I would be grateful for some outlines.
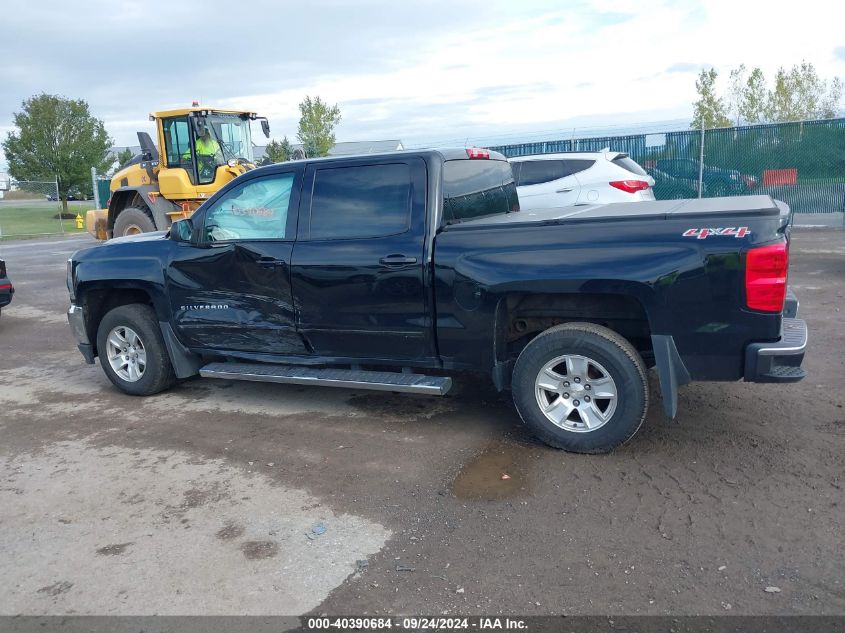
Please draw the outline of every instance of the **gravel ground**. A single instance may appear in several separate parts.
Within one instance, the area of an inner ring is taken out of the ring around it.
[[[454,394],[444,399],[339,390],[194,379],[156,397],[138,400],[111,388],[98,366],[84,365],[65,322],[64,261],[70,252],[88,243],[85,238],[2,244],[0,248],[18,292],[0,320],[0,434],[0,614],[392,613],[647,614],[845,614],[845,551],[842,547],[845,422],[845,334],[841,325],[845,294],[845,231],[795,230],[790,280],[810,329],[806,380],[794,385],[698,383],[682,388],[677,424],[665,421],[655,388],[649,418],[635,439],[613,455],[574,456],[539,445],[523,430],[511,403],[482,378],[459,378]]]

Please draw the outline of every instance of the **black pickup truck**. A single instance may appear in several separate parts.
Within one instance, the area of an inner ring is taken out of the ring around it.
[[[98,356],[108,378],[126,394],[153,395],[188,376],[350,387],[442,395],[451,387],[450,373],[486,372],[499,390],[511,390],[518,413],[538,437],[552,446],[580,452],[608,451],[632,438],[646,416],[649,392],[646,369],[656,367],[666,413],[676,416],[678,387],[693,380],[779,382],[799,381],[808,331],[797,315],[797,301],[787,290],[789,209],[766,196],[616,204],[530,212],[520,211],[510,166],[503,156],[482,149],[432,150],[289,162],[253,170],[221,189],[189,219],[175,223],[169,232],[122,238],[75,253],[68,262],[69,322],[88,363]]]

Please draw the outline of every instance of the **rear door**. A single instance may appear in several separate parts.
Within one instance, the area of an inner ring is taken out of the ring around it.
[[[306,173],[302,205],[303,217],[292,258],[292,285],[296,299],[298,328],[315,356],[363,359],[421,360],[434,358],[430,310],[424,284],[424,246],[426,226],[426,164],[420,157],[396,157],[310,164]]]
[[[573,174],[573,166],[570,161],[562,159],[531,160],[519,161],[520,165],[516,173],[520,207],[524,209],[549,208],[572,206],[576,204],[581,188],[577,178]]]

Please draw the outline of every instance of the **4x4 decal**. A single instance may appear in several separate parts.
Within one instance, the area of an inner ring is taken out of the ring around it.
[[[698,239],[705,239],[711,236],[732,236],[736,238],[743,238],[747,236],[751,233],[748,227],[741,227],[737,228],[731,227],[726,228],[695,228],[689,229],[682,234],[683,237],[695,237]]]

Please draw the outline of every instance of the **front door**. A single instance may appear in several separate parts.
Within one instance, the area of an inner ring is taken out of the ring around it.
[[[389,157],[346,161],[342,165],[327,163],[310,165],[306,173],[299,238],[294,248],[292,264],[292,285],[297,304],[299,330],[317,356],[345,358],[421,360],[433,357],[432,327],[424,279],[424,249],[426,226],[426,163],[420,158]]]
[[[296,229],[298,204],[302,170],[296,168],[252,176],[208,203],[194,217],[194,223],[202,226],[199,244],[179,244],[166,272],[175,329],[181,341],[190,347],[221,351],[241,351],[272,354],[301,354],[305,352],[301,338],[296,333],[290,278],[290,265]]]

